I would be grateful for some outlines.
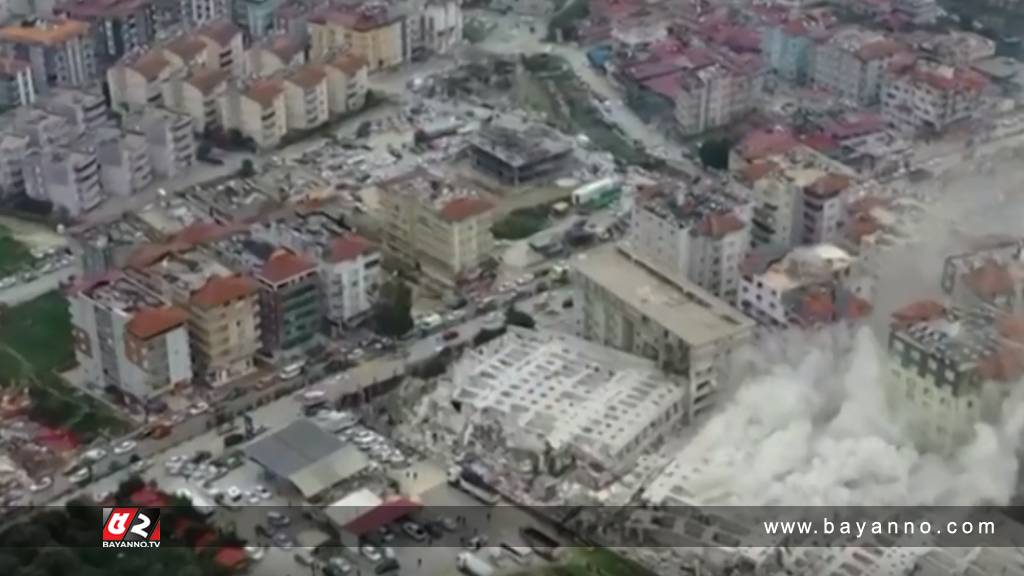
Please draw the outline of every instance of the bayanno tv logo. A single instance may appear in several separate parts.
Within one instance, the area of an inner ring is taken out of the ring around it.
[[[103,509],[103,521],[102,548],[158,548],[160,544],[160,525],[159,520],[160,512],[158,508],[118,507]]]

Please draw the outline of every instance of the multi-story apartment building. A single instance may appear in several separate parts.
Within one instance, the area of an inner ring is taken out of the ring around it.
[[[407,0],[398,4],[398,9],[405,14],[405,32],[410,58],[419,59],[431,54],[443,54],[451,50],[463,38],[463,18],[460,2],[453,0]]]
[[[348,326],[364,318],[371,310],[375,300],[380,281],[380,252],[368,240],[354,233],[350,233],[333,240],[324,256],[322,271],[327,299],[327,318],[335,326]]]
[[[841,234],[846,224],[846,205],[853,182],[848,175],[829,173],[819,177],[803,189],[800,201],[802,230],[801,244],[818,244],[835,241]]]
[[[210,130],[220,129],[223,125],[222,115],[223,101],[228,96],[230,74],[228,70],[205,68],[193,70],[186,80],[178,84],[172,101],[168,103],[168,107],[176,111],[188,115],[192,120],[194,130],[198,135]]]
[[[78,141],[67,147],[41,149],[32,149],[25,161],[24,169],[26,192],[29,197],[38,200],[51,202],[56,210],[63,211],[66,216],[77,217],[99,205],[103,198],[100,174],[100,168],[95,149],[90,142]]]
[[[302,67],[285,76],[283,84],[284,88],[286,111],[286,123],[289,130],[308,130],[326,123],[329,117],[328,87],[327,76],[324,67],[313,64]]]
[[[224,119],[226,128],[236,128],[244,135],[252,139],[260,149],[276,147],[287,132],[287,111],[284,84],[280,79],[262,79],[254,82],[243,91],[229,94],[225,101]]]
[[[20,108],[14,111],[13,127],[15,132],[28,137],[32,146],[44,149],[68,146],[76,137],[76,128],[67,118],[44,110],[37,107],[32,108]]]
[[[176,69],[192,69],[208,67],[216,68],[208,57],[207,45],[204,41],[193,35],[182,35],[168,42],[162,46],[163,55],[172,65]]]
[[[203,24],[209,22],[220,20],[230,16],[229,0],[180,0],[179,14],[182,22],[191,25]]]
[[[65,0],[58,4],[57,11],[77,20],[89,23],[92,31],[97,62],[101,66],[110,65],[131,51],[144,48],[152,43],[156,35],[156,4],[151,0]]]
[[[491,254],[493,247],[493,237],[490,231],[493,215],[493,204],[482,198],[473,190],[458,187],[422,169],[419,169],[381,184],[381,206],[384,222],[384,249],[405,266],[420,270],[426,279],[445,287],[453,286],[462,279],[471,277]]]
[[[197,379],[214,386],[222,385],[252,372],[255,368],[255,358],[260,347],[260,318],[259,285],[249,277],[236,274],[199,248],[182,248],[195,230],[195,226],[178,234],[178,250],[171,246],[147,246],[140,249],[130,258],[128,272],[145,286],[186,311],[194,374]]]
[[[97,156],[100,166],[100,178],[103,189],[107,194],[124,197],[140,192],[153,182],[153,172],[149,157],[148,146],[145,137],[139,134],[125,133],[115,127],[99,128],[95,134],[97,145]]]
[[[885,118],[894,128],[906,132],[940,132],[955,122],[971,117],[980,107],[984,100],[984,92],[989,82],[980,73],[965,67],[956,68],[931,62],[919,61],[909,66],[891,71],[886,78],[882,103],[882,111]]]
[[[520,117],[509,116],[493,120],[474,133],[470,140],[469,151],[475,167],[482,172],[507,184],[516,186],[544,178],[553,178],[568,165],[573,153],[573,142],[563,134],[543,124],[532,123]]]
[[[207,58],[207,65],[213,68],[229,70],[234,78],[243,78],[246,73],[246,63],[242,31],[228,20],[223,19],[209,23],[196,31],[196,36],[206,44]]]
[[[737,56],[723,56],[718,63],[684,75],[679,79],[682,85],[676,97],[675,106],[675,118],[681,130],[687,134],[694,134],[727,124],[751,112],[759,102],[763,77],[763,70],[759,59],[752,57],[742,59]]]
[[[918,301],[898,310],[893,315],[888,344],[889,402],[900,423],[907,428],[912,438],[925,450],[947,452],[973,440],[977,423],[985,421],[993,422],[1000,416],[1000,409],[1012,386],[1024,373],[1024,359],[1021,355],[1021,347],[1024,342],[1024,327],[1018,317],[994,314],[991,310],[953,308],[934,301]]]
[[[810,18],[801,18],[780,23],[768,27],[762,37],[762,49],[767,65],[785,80],[802,85],[809,81],[814,71],[814,58],[817,44],[826,40],[830,33],[823,23]]]
[[[839,30],[826,42],[818,46],[815,53],[813,82],[815,86],[829,90],[837,96],[857,105],[866,106],[876,104],[880,98],[885,71],[896,56],[908,51],[902,43],[887,38],[877,33],[851,27]]]
[[[72,127],[76,135],[89,134],[94,132],[109,122],[109,111],[106,100],[100,91],[86,91],[71,89],[55,89],[50,92],[47,97],[40,102],[43,109],[50,113],[64,118]]]
[[[232,18],[235,24],[242,28],[251,40],[258,40],[270,34],[274,28],[274,17],[276,9],[282,4],[282,0],[234,0],[232,8]]]
[[[140,109],[149,106],[164,106],[165,96],[172,78],[180,78],[184,73],[184,69],[176,67],[172,61],[167,59],[162,50],[153,50],[130,55],[108,69],[106,75],[112,107],[119,110]]]
[[[148,107],[143,110],[123,117],[122,126],[126,131],[140,134],[145,137],[153,171],[156,176],[167,178],[173,177],[186,171],[195,164],[197,150],[191,117],[173,112],[163,108]]]
[[[35,102],[36,95],[31,72],[31,67],[28,62],[11,58],[0,58],[0,109],[16,108],[22,106],[29,106]]]
[[[303,44],[295,37],[288,35],[276,35],[253,46],[249,51],[248,55],[250,72],[256,76],[270,76],[284,69],[294,68],[305,64],[305,52]]]
[[[159,396],[176,386],[191,383],[192,375],[186,312],[153,295],[140,285],[125,277],[115,276],[73,288],[68,295],[76,357],[91,382],[103,388],[116,390],[130,401],[141,403]]]
[[[726,303],[685,280],[668,280],[641,260],[634,259],[611,245],[577,256],[572,262],[576,306],[581,319],[581,334],[585,339],[653,360],[666,371],[686,375],[690,401],[688,417],[692,418],[707,409],[713,402],[718,383],[732,352],[752,339],[754,323]]]
[[[631,227],[627,238],[621,245],[622,249],[644,260],[671,279],[677,278],[694,283],[718,297],[730,302],[735,300],[739,283],[739,266],[749,252],[750,240],[749,224],[745,221],[749,207],[717,190],[706,193],[684,192],[673,194],[663,192],[650,195],[633,206]]]
[[[86,86],[95,80],[97,71],[94,50],[94,43],[87,23],[68,19],[50,19],[4,26],[0,30],[0,56],[17,59],[28,63],[31,67],[33,85],[37,93],[45,95],[52,88]]]
[[[367,79],[368,67],[366,59],[358,54],[346,53],[341,53],[326,61],[324,65],[327,74],[329,107],[331,115],[346,113],[359,110],[365,105],[367,90]]]
[[[384,4],[366,4],[358,7],[332,7],[308,19],[308,25],[311,45],[310,58],[314,60],[322,60],[330,54],[342,49],[347,49],[366,58],[369,72],[395,67],[409,58],[404,15]]]
[[[26,188],[24,171],[26,167],[25,161],[30,148],[30,142],[27,136],[3,132],[0,136],[0,198],[8,198],[26,195]]]
[[[869,276],[863,273],[854,257],[830,243],[796,248],[788,252],[778,248],[763,248],[754,251],[742,265],[738,306],[744,313],[762,325],[773,328],[810,327],[847,320],[860,320],[871,312],[872,287]]]
[[[286,249],[279,249],[272,253],[256,274],[256,278],[260,285],[260,308],[262,349],[268,354],[286,353],[315,344],[324,326],[324,308],[322,287],[315,262]]]

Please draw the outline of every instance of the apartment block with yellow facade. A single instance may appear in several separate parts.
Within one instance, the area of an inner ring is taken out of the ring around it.
[[[279,35],[255,45],[248,52],[249,70],[252,75],[259,76],[269,76],[288,68],[302,66],[305,62],[305,53],[303,44],[297,39],[288,35]]]
[[[206,46],[208,65],[214,68],[229,70],[234,77],[241,78],[246,74],[246,60],[242,33],[240,29],[228,20],[220,20],[208,24],[198,29],[196,35]]]
[[[387,6],[375,4],[356,7],[332,7],[309,18],[308,24],[311,46],[311,59],[322,60],[338,50],[345,49],[366,58],[370,73],[399,65],[409,58],[404,24],[405,16]]]
[[[384,246],[386,253],[406,267],[419,270],[430,283],[443,288],[454,286],[461,279],[472,277],[493,251],[494,241],[490,230],[493,218],[493,204],[480,196],[476,190],[455,185],[421,168],[381,184],[381,217],[384,224]]]
[[[312,64],[301,67],[285,77],[284,83],[287,123],[288,130],[308,130],[324,124],[329,119],[327,74],[322,66]]]
[[[365,103],[367,91],[367,77],[368,65],[366,60],[363,56],[350,52],[342,52],[329,59],[324,65],[327,75],[329,106],[330,114],[340,114],[361,109]]]
[[[118,109],[138,108],[151,105],[158,106],[164,104],[164,95],[169,83],[179,70],[172,61],[165,58],[161,50],[153,50],[141,54],[129,55],[107,70],[107,80],[112,108]]]
[[[230,91],[223,101],[222,111],[225,129],[238,129],[243,135],[252,139],[260,149],[272,148],[277,145],[287,132],[287,109],[284,82],[279,79],[260,79],[243,88]]]

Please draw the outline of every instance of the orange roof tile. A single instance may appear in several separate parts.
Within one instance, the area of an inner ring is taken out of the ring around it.
[[[870,42],[860,47],[856,52],[857,57],[862,60],[867,61],[889,57],[905,51],[906,47],[901,43],[897,41],[888,39],[882,39],[872,42]]]
[[[310,89],[315,87],[324,82],[326,78],[326,74],[322,66],[311,64],[300,67],[287,77],[287,81],[292,83],[303,89]]]
[[[212,40],[222,46],[228,45],[237,35],[241,34],[241,30],[229,20],[225,19],[212,22],[200,28],[197,32],[197,34]]]
[[[1018,314],[1001,317],[997,322],[997,329],[1002,337],[1016,343],[1024,344],[1024,316]]]
[[[372,251],[374,247],[371,242],[358,234],[351,233],[336,238],[330,243],[327,260],[334,263],[339,263],[355,259],[362,255]]]
[[[999,346],[995,352],[979,361],[976,369],[978,374],[987,379],[1003,382],[1016,382],[1024,373],[1024,356],[1018,344]]]
[[[252,83],[245,95],[250,99],[258,103],[263,108],[273,106],[275,101],[283,92],[283,84],[280,80],[274,79],[266,79]]]
[[[127,331],[137,338],[145,340],[165,333],[184,324],[188,318],[187,312],[175,306],[166,306],[158,308],[143,308],[136,312],[126,326]]]
[[[136,72],[148,81],[156,80],[165,69],[170,66],[170,62],[158,51],[150,51],[127,66]]]
[[[932,300],[922,300],[910,304],[893,312],[892,315],[893,323],[898,326],[906,326],[917,323],[936,319],[945,314],[945,306],[939,302]]]
[[[181,36],[169,42],[164,46],[165,50],[169,51],[188,63],[205,50],[205,43],[201,40],[193,36]]]
[[[179,231],[173,238],[173,241],[183,245],[194,246],[221,239],[226,237],[237,231],[238,229],[212,222],[196,222]]]
[[[129,257],[127,261],[127,266],[138,269],[145,268],[159,261],[165,257],[171,254],[188,250],[191,246],[185,243],[177,242],[172,242],[161,244],[145,244],[137,248]]]
[[[222,69],[203,68],[205,69],[198,69],[191,74],[187,81],[204,95],[208,95],[218,86],[226,82],[230,76],[230,70]]]
[[[965,280],[973,292],[983,299],[991,300],[997,297],[1014,293],[1014,282],[1007,268],[992,259],[988,259],[982,265],[966,274]]]
[[[262,45],[262,49],[266,50],[274,54],[281,60],[286,63],[290,62],[294,57],[303,51],[303,45],[288,35],[279,35]]]
[[[698,223],[697,230],[701,235],[718,239],[722,238],[729,234],[743,229],[745,226],[744,222],[735,214],[731,213],[708,214]]]
[[[257,284],[248,277],[236,275],[237,276],[222,277],[216,276],[211,278],[200,288],[191,294],[190,300],[192,304],[205,309],[221,306],[254,293],[258,290]]]
[[[771,161],[756,161],[743,168],[738,177],[745,183],[749,185],[774,172],[779,169],[779,165]]]
[[[834,197],[849,187],[851,183],[851,179],[844,175],[835,174],[829,173],[815,180],[811,185],[807,187],[806,192],[819,198],[825,198]]]
[[[363,56],[359,54],[350,52],[343,52],[328,62],[327,65],[335,68],[347,74],[351,75],[356,73],[360,70],[366,68],[368,65],[367,59]]]
[[[271,255],[260,270],[258,276],[271,283],[279,283],[314,270],[317,265],[304,257],[284,249],[279,249]]]
[[[51,46],[61,44],[73,38],[87,34],[89,27],[87,23],[75,20],[65,19],[44,20],[34,25],[11,25],[0,28],[0,40],[14,43],[33,44]]]
[[[848,239],[858,244],[865,238],[874,234],[880,230],[881,226],[877,220],[869,214],[865,213],[856,213],[846,227],[845,234]]]
[[[466,196],[449,201],[440,211],[439,216],[446,221],[451,222],[459,222],[478,215],[485,213],[493,208],[493,204],[486,200],[479,198],[470,196]]]
[[[781,129],[773,130],[757,130],[745,136],[738,145],[738,150],[742,157],[749,161],[752,161],[788,152],[799,144],[798,140],[787,130]]]

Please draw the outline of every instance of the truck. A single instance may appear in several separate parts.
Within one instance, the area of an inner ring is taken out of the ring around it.
[[[477,555],[469,552],[460,552],[456,558],[456,565],[460,571],[471,576],[492,576],[495,572],[494,566]]]
[[[616,200],[621,192],[621,181],[615,177],[607,177],[581,186],[573,191],[572,196],[572,204],[577,207],[594,208],[604,207]]]
[[[452,485],[466,492],[486,504],[493,505],[499,501],[500,497],[498,493],[483,477],[478,471],[469,466],[463,467],[455,466],[448,470],[448,482]]]

